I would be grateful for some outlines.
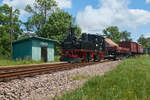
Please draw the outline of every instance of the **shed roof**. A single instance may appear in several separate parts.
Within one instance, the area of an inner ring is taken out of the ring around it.
[[[41,37],[30,37],[25,39],[14,41],[13,44],[19,43],[24,41],[33,40],[33,39],[45,41],[57,43],[59,43],[57,40],[49,39]]]

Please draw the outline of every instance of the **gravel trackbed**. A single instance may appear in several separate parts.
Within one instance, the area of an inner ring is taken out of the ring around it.
[[[59,96],[67,91],[70,91],[82,86],[83,83],[88,80],[89,77],[92,77],[96,75],[103,75],[104,73],[109,71],[116,67],[119,63],[120,65],[120,61],[115,61],[113,62],[106,62],[94,65],[92,65],[80,68],[62,71],[50,74],[38,75],[34,77],[28,77],[21,79],[16,79],[9,82],[0,82],[0,100],[48,100],[51,98]]]

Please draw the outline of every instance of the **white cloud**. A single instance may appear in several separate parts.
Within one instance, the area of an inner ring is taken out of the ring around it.
[[[55,1],[59,4],[58,5],[61,9],[64,8],[71,8],[72,7],[72,3],[71,0],[57,0]]]
[[[19,9],[20,10],[21,16],[20,15],[21,18],[29,14],[25,11],[24,10],[26,6],[26,5],[30,4],[29,5],[33,6],[34,0],[3,0],[2,3],[3,4],[9,4],[7,5],[14,7],[12,8]]]
[[[145,34],[144,35],[145,38],[150,38],[150,33],[147,33]]]
[[[33,4],[35,0],[3,0],[2,3],[3,4],[7,4],[15,8],[15,9],[19,9],[21,14],[21,16],[19,17],[23,18],[23,17],[28,15],[28,13],[24,11],[24,10],[26,6],[26,5],[30,4],[29,5],[33,6]],[[60,9],[65,8],[71,8],[72,7],[72,3],[71,0],[56,0],[57,4],[58,2],[58,7],[62,8]]]
[[[146,0],[146,3],[150,3],[150,0]]]
[[[103,28],[114,25],[119,27],[122,28],[136,28],[138,26],[145,24],[150,23],[150,12],[140,9],[130,9],[129,10],[128,5],[130,2],[129,0],[102,0],[101,3],[100,7],[96,9],[91,6],[87,6],[84,11],[78,13],[77,16],[77,24],[82,28],[83,32],[100,32]]]

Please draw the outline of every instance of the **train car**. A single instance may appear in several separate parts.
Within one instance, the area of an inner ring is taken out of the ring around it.
[[[135,42],[131,42],[123,41],[125,42],[121,42],[120,41],[119,46],[125,48],[129,48],[130,50],[130,54],[132,55],[136,55],[138,52],[137,47],[137,43]]]
[[[142,45],[138,44],[137,45],[137,54],[143,54],[143,50]]]
[[[60,61],[75,62],[88,62],[92,60],[93,61],[99,61],[104,58],[105,48],[105,44],[104,37],[99,35],[91,34],[89,34],[83,33],[81,39],[77,39],[74,34],[74,30],[72,27],[66,38],[60,45],[62,49],[61,52],[61,56]]]
[[[124,57],[122,56],[127,57],[129,54],[129,48],[127,48],[119,47],[119,45],[115,43],[110,39],[106,38],[105,40],[106,44],[106,49],[107,55],[106,53],[105,59],[112,59],[116,60],[117,59],[121,59],[121,57]]]

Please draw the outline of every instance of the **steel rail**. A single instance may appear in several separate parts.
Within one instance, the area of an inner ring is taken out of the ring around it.
[[[104,62],[91,62],[89,63],[69,63],[53,64],[47,64],[41,65],[43,64],[38,65],[34,66],[36,65],[31,66],[31,64],[29,68],[28,66],[18,67],[19,66],[12,68],[8,69],[8,67],[6,68],[0,68],[0,82],[5,81],[11,80],[12,79],[23,78],[25,77],[38,75],[42,74],[51,73],[59,71],[67,70],[70,69],[77,68],[90,65],[102,63]],[[108,61],[103,61],[106,62],[110,62]]]

